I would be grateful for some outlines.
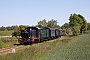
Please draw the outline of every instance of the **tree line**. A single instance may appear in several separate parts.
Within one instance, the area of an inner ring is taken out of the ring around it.
[[[36,26],[40,28],[46,27],[55,28],[60,28],[60,26],[58,24],[57,20],[53,19],[46,21],[48,20],[45,19],[38,21],[38,24]]]
[[[0,27],[0,31],[8,31],[16,29],[14,28],[19,26],[16,26],[18,25],[14,26],[8,26],[6,27],[2,26]]]
[[[60,27],[63,31],[63,35],[72,35],[76,36],[84,33],[90,33],[90,23],[88,23],[84,16],[83,16],[80,14],[73,13],[75,14],[70,14],[69,20],[70,21],[66,23],[61,26],[58,25],[58,21],[54,19],[48,20],[45,19],[38,21],[36,27],[42,28],[45,27],[55,28],[59,28],[60,30]],[[11,31],[9,30],[14,30],[14,33],[13,31],[12,36],[17,36],[15,37],[20,36],[20,30],[23,30],[29,26],[27,25],[21,25],[19,26],[15,25],[17,26],[13,26],[3,27],[5,26],[0,27],[0,31],[5,31],[6,30]]]

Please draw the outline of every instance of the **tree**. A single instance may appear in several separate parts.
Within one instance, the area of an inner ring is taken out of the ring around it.
[[[14,37],[20,36],[20,30],[18,26],[16,28],[15,26],[14,33],[13,31],[12,36],[16,36]]]
[[[79,14],[76,14],[75,13],[70,15],[69,20],[70,22],[69,23],[72,28],[72,29],[75,29],[75,30],[73,30],[75,32],[75,31],[78,31],[76,34],[73,35],[77,35],[83,32],[82,32],[87,30],[87,22],[86,19],[82,15]],[[75,28],[77,28],[77,30]],[[81,31],[79,32],[79,31]]]
[[[77,14],[71,14],[69,18],[70,23],[69,21],[69,23],[71,27],[75,26],[79,26],[80,24],[79,23],[81,22],[80,19]]]
[[[88,23],[87,26],[88,26],[87,31],[90,35],[90,23]]]
[[[47,26],[51,28],[60,28],[60,26],[56,24],[58,23],[57,20],[52,19],[49,21],[48,22]]]
[[[47,20],[43,19],[44,20],[40,20],[37,25],[37,27],[42,28],[43,27],[47,27]]]
[[[1,28],[0,26],[0,31],[4,31],[7,30],[6,27],[2,26]]]
[[[28,27],[24,25],[20,25],[19,28],[19,30],[26,30],[24,29]]]
[[[78,17],[83,21],[79,23],[81,26],[80,33],[84,32],[82,31],[87,31],[88,26],[87,23],[86,19],[82,16],[83,15],[78,14]]]
[[[74,36],[78,36],[80,33],[80,26],[73,26],[72,29],[72,33]]]
[[[53,20],[49,20],[47,23],[47,20],[43,19],[44,20],[40,20],[36,26],[40,28],[46,27],[55,28],[60,28],[59,24],[58,26],[57,24],[57,20],[51,19]]]
[[[66,23],[61,26],[62,29],[66,29],[70,28],[70,27],[69,23]]]
[[[90,30],[90,23],[87,24],[88,26],[87,30]]]
[[[9,30],[7,31],[14,30],[17,26],[18,25],[14,26],[10,26],[4,27],[5,26],[0,27],[0,31],[2,31]]]
[[[16,36],[14,37],[20,36],[20,31],[25,29],[27,26],[21,25],[20,26],[16,26],[13,33],[12,32],[12,36]]]

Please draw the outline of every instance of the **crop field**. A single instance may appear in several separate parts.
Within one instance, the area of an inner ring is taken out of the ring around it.
[[[13,31],[0,31],[0,36],[11,36]]]
[[[61,47],[60,47],[52,52],[48,55],[45,57],[39,60],[90,60],[90,34],[86,34],[88,35],[83,35],[79,36],[67,44],[66,44]]]
[[[75,37],[65,37],[64,39],[60,38],[53,40],[41,43],[31,45],[27,47],[24,47],[19,50],[18,50],[14,53],[12,53],[4,55],[0,55],[0,59],[3,60],[89,60],[90,56],[90,34],[86,34],[88,35],[82,35]]]

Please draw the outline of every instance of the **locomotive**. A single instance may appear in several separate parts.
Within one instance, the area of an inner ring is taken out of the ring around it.
[[[29,44],[41,42],[53,39],[57,38],[62,36],[62,30],[61,29],[49,28],[45,28],[47,27],[43,28],[32,27],[28,27],[24,30],[21,30],[21,35],[20,33],[21,37],[21,38],[18,39],[19,43],[22,44]]]

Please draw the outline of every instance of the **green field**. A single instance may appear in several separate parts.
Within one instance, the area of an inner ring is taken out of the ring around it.
[[[50,53],[50,54],[45,57],[39,60],[90,60],[90,34],[86,35],[83,35],[79,36],[76,38],[72,40],[72,41],[67,44],[66,44],[61,47],[60,47],[54,51]]]
[[[24,47],[17,51],[15,52],[17,53],[12,54],[8,54],[0,56],[0,59],[3,60],[89,60],[90,56],[90,34],[86,34],[88,35],[81,35],[77,37],[65,37],[64,39],[60,38],[53,40],[37,44],[30,45],[29,47]]]
[[[13,31],[0,31],[0,36],[11,36]]]

